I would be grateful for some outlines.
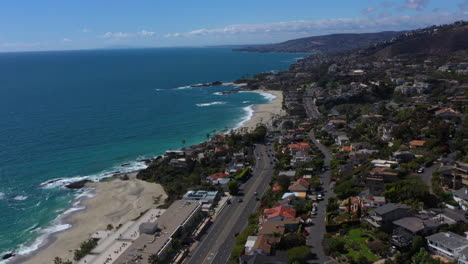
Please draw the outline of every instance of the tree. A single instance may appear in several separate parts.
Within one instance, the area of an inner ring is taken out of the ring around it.
[[[239,191],[239,183],[236,181],[230,181],[230,183],[229,181],[227,185],[228,187],[229,193],[232,195],[237,195]]]
[[[295,247],[290,249],[287,251],[288,259],[288,263],[292,264],[293,263],[298,263],[300,264],[307,263],[307,259],[308,261],[312,256],[312,254],[309,247],[307,246],[298,246],[300,247]]]
[[[296,233],[289,233],[282,238],[280,243],[278,247],[283,250],[289,249],[300,246],[305,244],[306,241],[304,235]]]
[[[148,259],[148,262],[151,264],[155,264],[159,263],[160,260],[157,254],[151,254]]]
[[[106,228],[106,230],[110,231],[114,229],[114,228],[112,224],[108,224]]]

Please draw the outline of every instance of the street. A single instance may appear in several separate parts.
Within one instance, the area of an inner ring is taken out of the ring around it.
[[[319,263],[321,264],[326,262],[331,263],[335,262],[329,262],[330,258],[326,256],[323,250],[322,243],[323,238],[326,232],[325,225],[326,207],[328,202],[328,198],[335,195],[330,188],[330,172],[331,171],[327,170],[319,175],[320,179],[323,183],[322,187],[324,191],[323,201],[319,202],[317,207],[318,213],[314,218],[312,226],[306,227],[306,229],[310,234],[306,242],[308,246],[311,246],[311,250],[316,256],[314,259],[309,261],[309,263]],[[309,136],[314,145],[324,154],[324,163],[326,167],[329,167],[331,158],[331,151],[325,146],[318,142],[315,136],[313,131],[309,132]]]
[[[235,234],[241,232],[247,226],[248,216],[256,210],[260,203],[259,201],[256,201],[254,193],[257,192],[260,198],[268,186],[273,172],[272,158],[268,156],[272,147],[269,145],[258,144],[254,151],[256,160],[259,157],[253,170],[252,178],[240,186],[244,195],[242,196],[243,202],[238,202],[236,197],[233,198],[231,205],[227,205],[217,217],[214,223],[209,229],[207,233],[201,238],[201,242],[189,256],[185,263],[195,264],[204,263],[226,263],[230,256],[232,249],[235,244]]]

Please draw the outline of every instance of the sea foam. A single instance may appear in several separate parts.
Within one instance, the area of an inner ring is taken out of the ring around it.
[[[196,106],[201,107],[205,107],[215,105],[221,105],[226,104],[226,102],[214,101],[216,102],[204,103],[196,104]]]

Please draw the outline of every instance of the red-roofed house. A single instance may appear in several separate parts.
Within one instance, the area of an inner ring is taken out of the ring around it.
[[[436,111],[435,112],[435,116],[440,117],[445,119],[449,119],[456,118],[460,117],[460,113],[459,112],[454,110],[450,108],[445,108],[447,109],[443,109]]]
[[[274,192],[281,190],[282,186],[281,188],[281,185],[277,184],[275,184],[272,189],[273,193]]]
[[[342,149],[343,152],[351,152],[352,151],[352,147],[350,146],[343,146]]]
[[[296,211],[295,209],[284,206],[279,206],[269,209],[265,209],[263,213],[264,213],[264,219],[265,219],[270,222],[278,221],[282,221],[286,219],[292,219],[296,217]]]
[[[221,173],[216,173],[207,177],[208,180],[213,181],[218,180],[220,178],[224,178],[229,177],[229,175],[225,173],[223,173],[219,172]]]
[[[413,140],[409,142],[410,147],[412,148],[423,147],[426,143],[426,141],[422,140]]]
[[[308,152],[311,150],[310,144],[306,142],[298,142],[300,143],[290,144],[289,143],[288,147],[291,152],[301,151]]]

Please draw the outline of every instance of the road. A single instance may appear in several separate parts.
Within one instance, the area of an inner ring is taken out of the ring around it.
[[[196,247],[194,251],[190,253],[188,259],[185,263],[192,264],[226,263],[230,256],[232,250],[235,244],[235,234],[240,232],[247,226],[248,220],[248,216],[258,208],[260,202],[255,200],[255,191],[260,197],[267,188],[271,179],[273,172],[273,167],[270,163],[272,160],[272,145],[257,144],[255,151],[255,158],[259,157],[253,170],[253,177],[240,186],[244,194],[243,198],[243,202],[238,202],[236,197],[233,198],[233,203],[226,206],[223,210],[216,218],[213,224],[209,229],[207,234],[202,237],[200,244]]]
[[[325,255],[322,244],[323,238],[326,232],[325,224],[326,208],[329,197],[336,196],[330,186],[330,171],[328,170],[319,175],[320,178],[323,183],[322,187],[324,191],[324,200],[318,203],[317,210],[317,214],[313,221],[313,225],[305,228],[310,234],[306,241],[307,245],[311,247],[311,251],[315,254],[315,258],[307,263],[315,263],[320,264],[324,263],[331,264],[336,262]],[[306,94],[303,98],[303,104],[309,118],[316,120],[320,119],[321,115],[312,97],[315,90],[314,88],[307,88]],[[324,165],[329,168],[332,155],[330,149],[319,142],[316,138],[312,129],[309,135],[311,142],[324,154]]]
[[[433,173],[434,173],[437,168],[440,168],[440,164],[436,162],[430,166],[426,168],[425,168],[423,173],[419,174],[419,176],[425,184],[429,187],[429,190],[432,194],[432,185],[431,181]]]
[[[328,202],[329,197],[335,196],[334,192],[330,188],[330,171],[326,170],[325,172],[319,175],[320,178],[323,183],[322,187],[325,192],[324,195],[324,200],[318,203],[317,208],[317,214],[313,221],[313,225],[306,228],[310,235],[307,239],[307,245],[312,247],[311,249],[312,253],[314,253],[316,257],[307,263],[336,263],[324,254],[322,245],[322,241],[325,234],[326,233],[325,224],[326,207]],[[329,167],[332,155],[331,151],[327,147],[320,143],[316,139],[313,131],[309,132],[309,136],[314,145],[324,154],[324,163],[327,168]]]
[[[306,111],[306,112],[311,119],[315,119],[316,120],[320,118],[322,116],[321,115],[313,100],[312,95],[314,94],[315,90],[315,88],[307,88],[305,95],[303,97],[303,104]]]

